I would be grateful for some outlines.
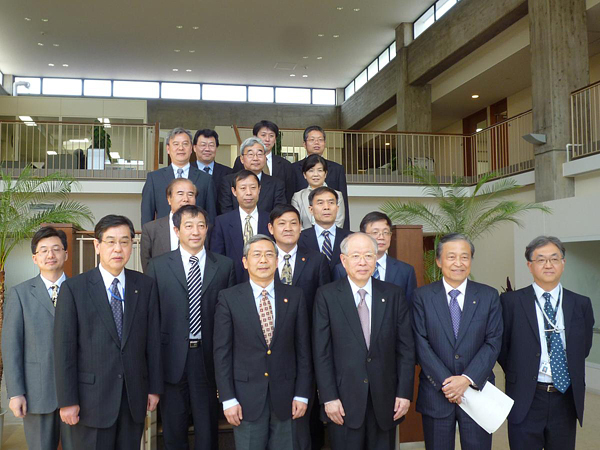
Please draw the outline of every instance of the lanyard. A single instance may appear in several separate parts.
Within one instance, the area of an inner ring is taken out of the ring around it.
[[[546,336],[548,347],[550,347],[549,341],[550,335],[549,333],[559,333],[565,329],[557,326],[558,319],[557,317],[560,306],[560,304],[562,293],[562,285],[559,291],[557,304],[553,314],[554,316],[554,321],[550,320],[550,319],[545,311],[541,306],[536,295],[536,303],[541,312],[542,312],[543,316],[548,323],[552,329],[546,330],[544,326],[544,331]]]
[[[122,302],[124,302],[124,296],[125,292],[123,288],[123,298],[120,298],[116,295],[113,292],[109,286],[108,290],[112,298],[113,298]]]

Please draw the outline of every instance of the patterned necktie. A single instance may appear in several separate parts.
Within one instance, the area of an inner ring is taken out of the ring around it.
[[[204,169],[204,173],[205,172],[210,175],[211,168],[209,166],[205,166],[207,167],[204,167],[203,171]]]
[[[183,176],[183,170],[182,168],[178,168],[177,171],[177,178],[182,178]]]
[[[187,279],[189,302],[190,334],[196,336],[201,330],[201,295],[202,279],[199,264],[199,260],[197,256],[190,256],[189,263],[190,261],[190,267]]]
[[[461,294],[459,290],[454,289],[449,292],[451,299],[449,304],[449,308],[452,321],[453,330],[455,338],[457,338],[459,330],[462,313],[460,306],[456,298]]]
[[[262,296],[259,308],[259,312],[262,330],[267,346],[270,346],[272,340],[274,328],[273,314],[271,302],[269,300],[267,290],[262,290]]]
[[[322,233],[323,238],[324,236],[324,241],[323,243],[321,252],[327,257],[330,262],[332,258],[333,249],[332,251],[332,245],[330,237],[330,232],[326,230],[325,229]]]
[[[113,315],[118,335],[120,341],[122,337],[123,321],[123,301],[120,293],[118,289],[119,280],[116,277],[111,284],[111,302],[110,302]]]
[[[546,331],[546,337],[550,359],[550,365],[552,376],[553,384],[561,393],[565,393],[571,383],[566,356],[561,338],[560,333],[552,331]],[[554,309],[551,303],[551,294],[547,292],[542,295],[545,300],[544,311],[553,324],[556,324],[556,316],[558,308]],[[552,329],[552,326],[544,316],[544,330]]]
[[[360,301],[357,308],[360,321],[367,348],[368,350],[370,347],[370,329],[369,310],[365,300],[366,294],[366,290],[362,289],[358,289],[358,293],[360,297]]]
[[[376,279],[380,280],[380,274],[378,269],[379,269],[380,264],[378,263],[376,263],[375,271],[374,272],[373,277]]]
[[[292,275],[292,270],[290,262],[291,255],[287,254],[283,256],[284,260],[284,265],[281,274],[281,279],[282,283],[289,285],[293,284],[292,283],[293,276]]]
[[[245,224],[243,234],[243,239],[245,245],[249,239],[254,235],[253,229],[250,221],[251,217],[252,216],[248,215],[245,220]]]
[[[54,307],[56,307],[58,294],[58,285],[55,284],[51,286],[52,293],[51,294],[51,300],[53,304]]]

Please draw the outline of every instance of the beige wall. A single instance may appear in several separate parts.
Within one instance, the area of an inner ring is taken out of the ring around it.
[[[511,118],[531,109],[532,109],[532,93],[531,86],[508,97],[507,100],[508,117]]]
[[[590,58],[590,84],[600,81],[600,53],[596,55],[595,55]]]

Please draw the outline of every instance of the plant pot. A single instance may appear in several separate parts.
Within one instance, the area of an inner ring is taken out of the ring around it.
[[[4,417],[7,411],[7,409],[0,409],[0,449],[2,448],[3,434],[4,421]]]

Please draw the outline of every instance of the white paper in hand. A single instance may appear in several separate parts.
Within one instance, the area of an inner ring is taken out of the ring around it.
[[[491,383],[487,382],[481,391],[468,387],[461,400],[460,407],[480,426],[490,434],[494,433],[503,423],[506,419],[515,401],[509,397]]]

